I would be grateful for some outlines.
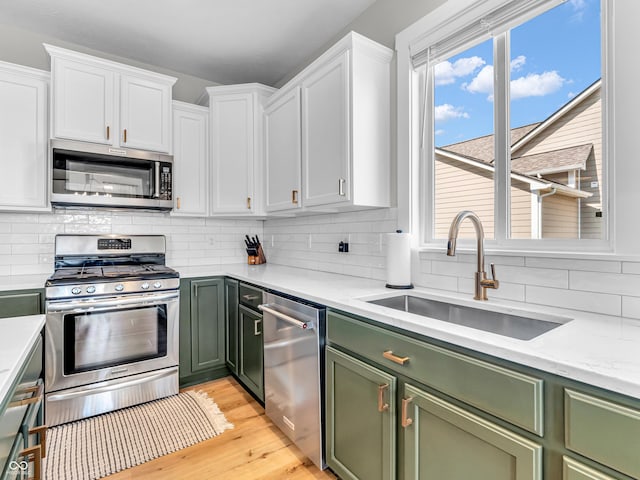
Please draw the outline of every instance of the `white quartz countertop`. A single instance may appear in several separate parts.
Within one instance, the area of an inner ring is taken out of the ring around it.
[[[268,264],[254,266],[239,264],[177,268],[183,278],[227,275],[269,289],[292,295],[389,325],[493,356],[640,399],[640,320],[589,313],[495,299],[484,302],[473,301],[469,295],[416,288],[409,294],[480,308],[491,309],[515,314],[535,316],[553,315],[571,321],[529,341],[515,339],[400,311],[368,303],[364,300],[403,294],[407,292],[387,289],[382,281],[276,265]],[[0,281],[0,290],[42,288],[46,277],[33,275],[16,278],[6,277]],[[0,342],[10,346],[17,344],[0,328]],[[5,352],[2,348],[0,358],[5,359]],[[6,368],[0,362],[0,370]]]
[[[381,281],[275,265],[265,264],[256,266],[242,265],[223,265],[216,267],[192,267],[180,270],[181,276],[190,277],[213,275],[226,275],[267,288],[285,293],[358,315],[389,325],[554,374],[640,399],[640,324],[639,320],[491,299],[487,302],[478,302],[465,295],[418,288],[408,291],[389,290]],[[562,322],[572,320],[528,342],[368,303],[364,300],[404,294],[404,293],[476,307],[523,315],[529,315],[543,319],[549,315],[556,317]]]
[[[37,339],[45,323],[45,315],[32,315],[26,316],[0,319],[0,403],[4,400],[8,393],[20,370]]]

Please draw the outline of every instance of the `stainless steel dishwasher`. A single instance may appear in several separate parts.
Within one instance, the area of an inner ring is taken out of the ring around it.
[[[265,410],[267,415],[298,447],[318,468],[325,469],[322,419],[322,399],[323,365],[322,350],[324,338],[325,308],[304,303],[270,293],[264,293],[263,297],[264,303],[258,307],[263,313],[264,367]]]

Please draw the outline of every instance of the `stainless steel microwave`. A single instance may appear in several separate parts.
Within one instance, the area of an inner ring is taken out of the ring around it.
[[[115,148],[111,146],[64,140],[51,140],[52,174],[51,202],[53,206],[64,207],[95,207],[128,208],[159,210],[170,210],[173,206],[172,196],[173,170],[172,156],[163,154],[138,150]]]

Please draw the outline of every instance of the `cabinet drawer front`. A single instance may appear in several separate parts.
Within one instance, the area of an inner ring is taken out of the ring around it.
[[[243,283],[240,283],[239,292],[239,296],[240,304],[244,305],[257,311],[259,306],[263,301],[262,292],[259,288],[253,287]]]
[[[634,409],[574,391],[565,389],[565,443],[567,448],[635,478],[640,478],[640,462],[637,457],[640,450],[640,410]]]
[[[350,350],[389,368],[518,426],[543,437],[543,381],[533,377],[450,351],[392,332],[373,326],[334,312],[329,312],[327,322],[327,335],[329,342],[341,345]]]
[[[614,478],[604,474],[570,458],[565,456],[563,459],[563,480],[615,480]]]

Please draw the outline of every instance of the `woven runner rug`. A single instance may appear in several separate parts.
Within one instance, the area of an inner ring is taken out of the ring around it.
[[[45,470],[47,480],[91,480],[100,478],[143,463],[218,435],[224,431],[233,428],[213,400],[203,392],[186,391],[180,394],[86,419],[50,428],[47,433],[47,452]]]

